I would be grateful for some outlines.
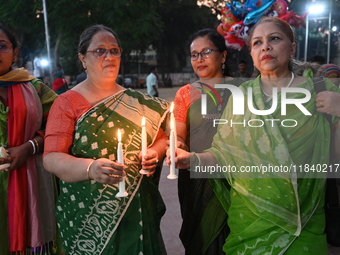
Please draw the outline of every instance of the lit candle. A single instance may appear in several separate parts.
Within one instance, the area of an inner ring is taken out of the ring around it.
[[[118,138],[117,155],[117,160],[119,164],[124,164],[123,156],[123,152],[121,138],[121,133],[119,128],[118,131]],[[119,191],[116,196],[117,197],[125,197],[129,194],[125,191],[125,177],[122,178],[124,179],[120,182],[119,183]]]
[[[176,179],[179,177],[176,175],[175,162],[175,154],[177,146],[177,142],[176,125],[175,118],[173,113],[174,103],[172,102],[170,109],[170,158],[171,162],[170,167],[170,174],[166,177],[169,179]]]
[[[147,140],[146,127],[145,118],[143,115],[141,125],[142,129],[141,136],[141,143],[142,149],[141,147],[142,153],[142,160],[143,162],[145,155],[146,157],[147,149]],[[141,169],[139,172],[142,174],[147,174],[151,171]]]

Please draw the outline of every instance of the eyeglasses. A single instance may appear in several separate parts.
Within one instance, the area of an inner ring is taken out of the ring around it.
[[[86,52],[91,52],[98,58],[103,58],[107,56],[107,55],[109,51],[111,55],[115,57],[120,57],[122,53],[123,49],[119,47],[115,47],[110,49],[102,48],[97,48],[93,50],[89,50]]]
[[[0,42],[0,52],[3,53],[9,52],[12,47],[12,44],[9,43],[5,41],[1,41],[3,42]]]
[[[201,56],[203,58],[209,58],[209,55],[214,51],[220,51],[217,49],[203,49],[202,51],[197,53],[192,53],[188,55],[191,57],[191,61],[195,61],[198,60],[199,56]]]

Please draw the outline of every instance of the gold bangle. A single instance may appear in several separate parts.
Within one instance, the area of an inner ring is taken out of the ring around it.
[[[36,146],[36,152],[37,154],[40,150],[39,145],[37,140],[33,138],[32,140],[33,140]]]
[[[91,161],[87,167],[86,172],[87,170],[87,176],[89,180],[93,180],[90,176],[90,168],[93,163],[95,160]]]

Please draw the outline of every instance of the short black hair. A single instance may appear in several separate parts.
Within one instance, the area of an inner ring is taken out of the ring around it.
[[[158,68],[156,66],[152,66],[151,68],[150,66],[149,73],[150,73]]]
[[[116,39],[118,43],[118,46],[121,47],[120,41],[118,37],[117,33],[110,28],[106,26],[102,25],[92,25],[84,30],[80,36],[78,47],[78,53],[85,55],[91,42],[94,35],[100,31],[107,31],[111,33]]]

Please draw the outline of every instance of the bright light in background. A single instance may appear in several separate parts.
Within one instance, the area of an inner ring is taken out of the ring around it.
[[[333,32],[336,32],[337,30],[337,26],[333,26],[332,29]]]
[[[41,61],[41,65],[45,67],[46,66],[48,66],[48,61],[46,59],[42,59]]]
[[[311,5],[309,8],[309,14],[319,14],[324,12],[324,6],[322,5]]]

